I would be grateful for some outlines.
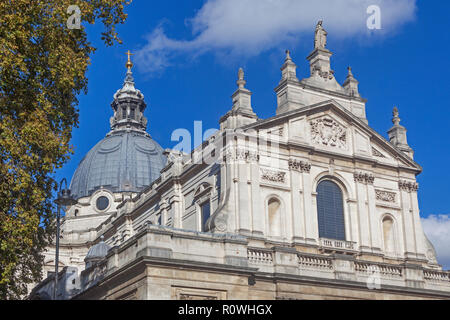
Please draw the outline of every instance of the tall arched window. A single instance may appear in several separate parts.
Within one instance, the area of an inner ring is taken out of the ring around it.
[[[269,200],[268,205],[268,213],[269,231],[269,235],[272,236],[281,236],[281,203],[278,199],[274,198],[273,198]]]
[[[320,182],[317,188],[317,209],[318,213],[319,235],[320,238],[324,238],[336,240],[346,240],[343,200],[343,195],[339,186],[335,183],[329,180],[325,180]]]
[[[388,216],[383,219],[383,229],[384,247],[385,253],[390,254],[396,253],[395,252],[395,239],[394,226],[394,222],[392,218]]]

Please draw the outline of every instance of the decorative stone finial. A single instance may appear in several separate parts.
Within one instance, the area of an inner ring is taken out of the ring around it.
[[[395,126],[399,126],[401,121],[401,119],[399,117],[399,111],[397,107],[394,107],[393,112],[393,117],[392,121]]]
[[[235,129],[242,126],[255,122],[258,118],[254,112],[252,108],[251,101],[252,92],[245,87],[246,84],[245,75],[243,68],[240,68],[238,72],[238,79],[237,81],[238,89],[233,93],[232,98],[233,105],[230,111],[220,119],[221,130],[226,129]]]
[[[355,97],[360,97],[358,86],[359,83],[358,82],[354,77],[353,72],[352,74],[352,69],[350,66],[346,69],[348,69],[348,73],[347,78],[344,83],[343,86],[344,88],[350,96]]]
[[[399,111],[397,107],[394,107],[393,112],[393,117],[392,121],[394,125],[388,132],[391,144],[392,144],[400,150],[404,152],[407,156],[413,159],[414,155],[414,151],[409,147],[407,140],[407,132],[406,128],[399,124],[401,120],[399,117]]]
[[[244,80],[244,78],[245,74],[243,69],[241,68],[239,68],[238,75],[239,80]]]
[[[286,53],[286,57],[285,61],[292,61],[292,59],[290,55],[290,50],[286,50],[285,53]]]
[[[104,241],[105,238],[103,234],[100,238],[101,242],[105,242]]]
[[[237,84],[239,88],[239,89],[243,89],[245,87],[246,83],[245,78],[244,80],[245,75],[244,71],[241,67],[238,72],[238,79]]]
[[[353,77],[352,68],[350,65],[347,69],[348,69],[348,77]]]
[[[288,79],[292,79],[298,81],[296,74],[296,71],[297,67],[295,63],[293,61],[290,54],[290,50],[285,50],[286,56],[285,61],[281,69],[282,73],[282,77],[281,81]]]

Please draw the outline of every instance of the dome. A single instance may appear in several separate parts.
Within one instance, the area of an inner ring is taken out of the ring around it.
[[[70,188],[73,196],[77,199],[90,196],[99,189],[105,189],[114,193],[127,192],[140,192],[158,178],[166,163],[166,158],[160,145],[152,139],[146,131],[147,123],[144,113],[146,107],[143,94],[135,88],[131,70],[132,65],[130,61],[126,64],[128,69],[123,87],[114,96],[114,100],[111,105],[115,115],[110,119],[111,129],[110,133],[91,150],[80,163],[72,179]]]
[[[101,242],[91,247],[87,254],[85,258],[85,261],[92,261],[105,258],[111,248],[111,247],[102,240]]]
[[[166,163],[166,158],[163,154],[163,150],[160,145],[148,136],[134,132],[119,132],[108,136],[97,144],[80,163],[73,177],[70,189],[74,197],[77,199],[90,196],[98,189],[103,188],[115,193],[124,192],[140,192],[158,178]]]
[[[104,242],[103,238],[102,236],[101,242],[91,247],[89,251],[85,258],[86,268],[87,269],[94,265],[96,263],[102,260],[106,257],[108,253],[111,248],[109,245]]]

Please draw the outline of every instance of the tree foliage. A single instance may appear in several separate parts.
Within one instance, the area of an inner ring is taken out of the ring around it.
[[[101,21],[105,27],[101,37],[108,46],[121,42],[117,35],[116,26],[126,21],[124,7],[128,4],[127,0],[1,0],[0,5],[0,203],[0,299],[18,299],[26,294],[27,284],[40,281],[43,262],[43,250],[53,240],[54,228],[54,208],[52,202],[52,194],[58,187],[53,173],[66,162],[72,152],[70,141],[73,127],[78,125],[77,95],[87,92],[88,80],[85,75],[90,62],[89,57],[96,50],[87,39],[87,34],[83,25]],[[70,15],[67,11],[70,5],[77,5],[81,12],[81,29],[70,29],[67,24]]]

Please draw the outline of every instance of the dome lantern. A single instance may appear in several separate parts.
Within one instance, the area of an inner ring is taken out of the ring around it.
[[[135,88],[135,83],[131,69],[133,65],[130,58],[132,53],[128,52],[127,71],[123,86],[114,96],[114,100],[111,105],[114,111],[114,115],[111,119],[111,130],[104,139],[97,144],[85,157],[79,165],[72,179],[70,188],[76,200],[92,196],[97,190],[104,189],[114,193],[120,193],[127,192],[138,193],[158,178],[167,161],[162,148],[146,131],[147,125],[147,120],[144,114],[146,107],[143,94]]]
[[[144,112],[147,106],[144,100],[144,96],[140,91],[136,89],[132,71],[133,64],[130,57],[132,54],[128,50],[128,60],[126,64],[127,71],[123,86],[122,88],[118,90],[114,96],[114,100],[111,105],[114,112],[114,115],[110,121],[112,131],[128,130],[129,131],[145,131],[147,127],[147,119],[144,115]]]

